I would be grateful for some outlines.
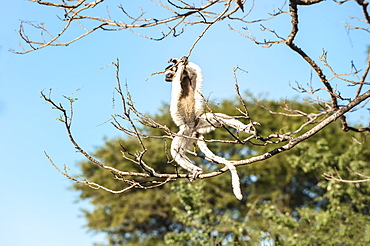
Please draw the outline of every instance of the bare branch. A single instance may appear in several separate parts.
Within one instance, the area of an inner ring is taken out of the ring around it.
[[[236,117],[214,112],[208,103],[204,104],[208,112],[200,114],[193,122],[198,128],[189,133],[185,131],[186,124],[176,124],[183,129],[176,133],[165,125],[158,122],[136,109],[128,89],[124,92],[121,85],[119,74],[119,60],[113,63],[116,69],[117,92],[121,102],[122,112],[113,115],[111,122],[114,127],[136,140],[139,147],[138,152],[132,153],[121,143],[122,158],[140,171],[130,172],[112,167],[94,158],[80,147],[72,134],[73,110],[74,97],[64,97],[69,104],[67,109],[51,99],[51,93],[47,96],[41,91],[42,98],[62,114],[58,120],[63,123],[70,141],[76,150],[91,162],[112,173],[112,178],[122,182],[124,187],[118,190],[113,190],[96,183],[87,181],[78,176],[70,175],[67,168],[61,169],[57,167],[49,156],[45,154],[53,166],[67,178],[95,189],[101,189],[114,193],[121,193],[134,188],[147,189],[157,187],[181,178],[194,179],[195,175],[178,173],[177,167],[169,157],[166,139],[182,142],[184,146],[196,142],[203,155],[185,148],[181,155],[189,153],[197,157],[225,166],[213,172],[205,173],[198,172],[200,179],[215,177],[229,170],[232,175],[234,194],[241,199],[241,194],[236,166],[247,165],[273,157],[294,147],[317,133],[336,120],[340,118],[343,131],[370,132],[370,127],[353,127],[348,125],[345,114],[360,107],[364,107],[370,96],[368,76],[370,68],[370,53],[364,70],[352,69],[348,72],[341,73],[328,63],[327,52],[323,51],[320,57],[322,68],[302,49],[295,43],[299,30],[298,5],[310,5],[322,2],[322,0],[290,0],[289,12],[280,8],[268,17],[252,21],[246,19],[248,13],[242,17],[234,16],[236,12],[244,7],[244,1],[222,0],[206,1],[196,5],[184,1],[164,3],[160,0],[154,4],[171,14],[161,19],[147,18],[145,11],[141,9],[139,15],[132,15],[123,6],[119,7],[127,21],[113,20],[108,12],[107,17],[93,16],[85,14],[88,9],[98,6],[103,0],[92,1],[82,0],[69,4],[62,0],[60,4],[42,1],[31,0],[39,4],[59,8],[64,11],[64,17],[60,20],[66,23],[56,36],[42,24],[35,24],[31,22],[21,22],[19,35],[30,48],[15,53],[23,54],[49,46],[66,46],[97,30],[116,31],[127,29],[143,37],[154,40],[162,40],[170,35],[179,36],[186,26],[201,24],[206,26],[192,43],[186,56],[176,65],[189,66],[188,58],[198,43],[214,24],[227,19],[249,24],[257,23],[262,31],[275,39],[259,41],[247,27],[243,28],[247,34],[229,25],[230,29],[238,32],[258,45],[265,47],[283,43],[292,51],[296,53],[312,68],[311,80],[305,87],[297,82],[293,89],[300,93],[307,93],[310,97],[307,101],[315,103],[314,109],[307,112],[289,107],[287,103],[282,103],[277,112],[257,103],[262,108],[268,111],[272,117],[276,115],[292,118],[302,118],[301,124],[288,132],[278,134],[274,132],[261,136],[257,130],[259,124],[253,121],[245,101],[241,96],[236,73],[239,67],[234,68],[235,91],[241,106],[237,109],[241,114]],[[245,145],[266,146],[277,144],[264,153],[241,160],[228,160],[215,154],[207,147],[207,143],[221,143]],[[164,141],[167,160],[163,160],[163,165],[170,163],[174,166],[173,172],[161,173],[149,164],[144,138]],[[291,26],[289,34],[283,36],[263,23],[285,13],[289,13]],[[357,89],[353,98],[342,96],[332,81],[340,81]],[[66,42],[61,41],[61,37],[68,31],[75,22],[84,30],[80,36]],[[229,133],[225,139],[207,139],[202,136],[211,130],[220,129]],[[351,171],[364,179],[357,181],[344,180],[339,176],[324,174],[325,178],[345,182],[362,182],[369,181],[370,177]],[[41,41],[35,41],[28,36],[25,29],[26,25],[41,31]],[[154,27],[160,33],[159,37],[149,36],[135,30]],[[153,137],[142,130],[141,126],[159,129],[161,133]],[[364,23],[370,24],[367,10],[368,2],[356,0],[363,8],[365,18]],[[312,73],[318,77],[322,85],[318,89],[312,86]],[[326,90],[329,100],[323,100],[319,92]],[[85,26],[86,21],[99,23],[92,28]],[[333,76],[329,78],[324,74],[324,67]],[[244,124],[240,118],[249,121],[249,125]],[[162,71],[151,75],[166,73]],[[220,4],[219,9],[215,8],[216,4]],[[200,95],[205,102],[204,96]]]
[[[59,31],[57,35],[51,35],[49,30],[42,24],[37,25],[29,22],[21,22],[19,35],[26,44],[30,46],[30,50],[22,47],[23,51],[13,51],[14,53],[23,54],[49,46],[67,46],[76,41],[98,30],[112,31],[129,30],[136,34],[149,39],[158,41],[162,40],[172,34],[176,36],[180,35],[185,29],[180,26],[200,24],[208,25],[190,50],[189,54],[199,40],[209,28],[213,24],[218,21],[229,17],[237,11],[239,7],[229,11],[232,0],[219,0],[209,1],[202,5],[196,6],[185,3],[186,7],[181,7],[169,2],[171,6],[180,11],[175,11],[160,1],[158,1],[157,7],[163,8],[169,11],[172,15],[162,19],[156,18],[144,18],[145,12],[142,10],[140,15],[135,17],[129,14],[122,5],[119,6],[123,14],[132,22],[126,22],[119,20],[114,20],[110,18],[110,14],[108,12],[108,18],[97,16],[86,15],[85,12],[100,5],[105,0],[99,0],[88,2],[85,0],[81,0],[74,4],[67,4],[63,1],[59,4],[50,2],[35,0],[31,0],[41,5],[58,8],[64,10],[64,18],[59,20],[66,22],[65,26]],[[61,37],[67,32],[75,21],[82,29],[84,33],[66,42],[60,41]],[[35,41],[26,34],[24,24],[27,24],[34,28],[41,30],[41,41]],[[142,34],[132,29],[138,28],[143,29],[152,27],[157,28],[161,34],[159,38]],[[221,4],[227,2],[224,11],[220,13],[216,13],[207,10],[216,4]],[[88,28],[81,22],[99,22],[92,28]],[[48,41],[43,38],[42,32],[48,33],[52,37]],[[196,19],[201,19],[201,21],[196,21],[188,20],[190,16]],[[179,27],[182,31],[176,31]],[[162,25],[166,27],[161,29]],[[212,21],[207,19],[213,19]]]
[[[337,178],[332,174],[330,174],[324,173],[323,176],[325,179],[330,180],[342,182],[347,183],[354,183],[369,182],[370,180],[370,176],[364,175],[353,170],[348,167],[347,168],[348,170],[353,173],[360,177],[364,178],[363,179],[357,180],[348,180],[341,178],[337,170],[335,170]]]
[[[232,0],[229,0],[226,4],[226,6],[223,12],[213,21],[207,25],[207,26],[194,42],[189,50],[187,57],[190,57],[191,53],[195,46],[198,42],[204,35],[211,26],[218,21],[223,18],[228,10],[229,10]]]
[[[318,3],[324,1],[322,0],[295,0],[296,4],[299,5],[310,5]]]
[[[362,6],[364,16],[368,24],[370,24],[370,16],[368,12],[367,8],[369,4],[370,3],[364,0],[354,0],[361,6]]]

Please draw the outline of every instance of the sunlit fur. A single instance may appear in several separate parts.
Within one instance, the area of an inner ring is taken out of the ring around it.
[[[232,177],[232,185],[234,194],[239,200],[243,198],[240,187],[240,183],[235,166],[227,160],[212,153],[208,148],[206,144],[203,140],[203,135],[210,132],[223,125],[227,125],[241,131],[253,134],[252,125],[250,124],[246,125],[234,118],[225,114],[219,113],[204,113],[203,98],[201,92],[203,79],[201,70],[196,64],[179,59],[172,59],[169,61],[175,64],[166,67],[166,76],[165,80],[172,83],[172,90],[170,110],[172,119],[179,128],[178,136],[175,136],[171,145],[171,154],[175,161],[183,168],[191,172],[190,180],[192,181],[203,172],[201,168],[193,164],[186,154],[189,149],[196,140],[199,148],[206,156],[215,162],[226,165],[230,170]]]
[[[180,166],[189,171],[192,172],[192,179],[194,179],[202,172],[201,168],[194,165],[186,155],[186,152],[195,141],[186,137],[197,137],[195,129],[203,112],[203,99],[201,93],[201,89],[203,80],[201,70],[196,64],[189,62],[185,63],[181,62],[177,59],[173,59],[174,64],[166,69],[166,82],[172,82],[172,94],[170,108],[171,117],[175,123],[180,128],[179,135],[187,136],[183,137],[177,136],[173,139],[171,146],[171,154],[174,159]]]
[[[172,91],[171,104],[170,108],[171,116],[177,126],[186,125],[190,127],[194,128],[197,123],[199,118],[203,113],[203,99],[201,93],[203,78],[201,70],[197,65],[191,62],[187,62],[186,65],[183,63],[174,64],[174,65],[167,68],[166,77],[166,81],[172,82]]]

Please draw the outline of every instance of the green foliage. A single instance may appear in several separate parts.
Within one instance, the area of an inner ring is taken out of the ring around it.
[[[203,185],[199,182],[194,185],[182,180],[172,187],[172,188],[178,195],[180,201],[181,207],[174,207],[173,210],[175,215],[175,219],[177,220],[189,229],[185,231],[176,231],[165,235],[165,243],[169,245],[205,245],[211,241],[211,234],[214,230],[214,228],[217,224],[217,218],[212,213],[212,209],[205,207],[206,203],[204,197]]]
[[[186,180],[181,180],[153,189],[143,190],[139,189],[120,194],[113,194],[100,190],[94,190],[79,184],[74,184],[72,188],[80,192],[80,200],[87,200],[93,205],[93,209],[83,211],[88,223],[87,227],[92,230],[107,233],[109,245],[162,245],[166,243],[170,245],[259,245],[263,244],[286,245],[355,245],[370,245],[370,182],[360,183],[341,183],[327,180],[322,177],[323,173],[338,173],[344,179],[358,179],[357,175],[347,169],[347,167],[365,175],[370,175],[370,147],[368,141],[361,145],[352,140],[352,136],[360,139],[360,135],[342,132],[339,122],[334,122],[322,131],[288,151],[267,160],[247,166],[238,167],[244,199],[239,202],[232,193],[230,175],[226,173],[217,177],[190,183]],[[272,115],[252,102],[246,102],[252,120],[260,123],[258,130],[262,136],[295,130],[306,120],[299,117],[287,117],[283,115]],[[103,147],[98,148],[94,156],[106,164],[125,171],[139,171],[140,167],[122,158],[121,145],[133,153],[141,148],[133,138],[107,140]],[[158,139],[143,139],[148,151],[143,157],[147,164],[161,172],[175,172],[175,167],[167,162],[165,149],[171,142]],[[214,152],[230,159],[240,159],[266,152],[282,145],[283,143],[267,146],[260,146],[252,144],[236,145],[212,143],[210,147]],[[122,189],[125,185],[114,179],[111,173],[85,161],[79,164],[83,175],[86,179],[106,186],[111,189]],[[230,115],[240,115],[236,108],[241,106],[234,100],[224,100],[219,106],[212,106],[216,112],[225,112]],[[167,105],[154,116],[155,120],[176,130],[169,116]],[[312,105],[299,103],[293,100],[285,103],[290,107],[307,112],[317,112],[321,110]],[[259,103],[274,111],[284,112],[276,102],[261,99]],[[228,133],[220,129],[206,136],[207,138],[232,139]],[[199,159],[193,159],[207,172],[222,166],[207,163]],[[148,135],[162,135],[160,129],[144,129]]]
[[[357,180],[358,176],[346,170],[346,167],[362,170],[365,175],[370,175],[369,170],[362,169],[369,166],[369,152],[367,148],[354,142],[350,143],[346,150],[342,150],[342,153],[336,153],[332,150],[325,139],[321,139],[315,143],[310,142],[302,144],[298,147],[300,154],[288,157],[289,164],[299,172],[306,176],[318,177],[316,180],[312,179],[311,188],[306,187],[304,191],[312,198],[310,202],[293,211],[292,213],[279,211],[279,208],[270,201],[266,202],[259,212],[263,214],[264,219],[268,221],[268,229],[269,233],[277,245],[352,245],[370,245],[370,185],[367,183],[356,184],[350,183],[342,183],[334,181],[328,181],[318,178],[322,173],[335,167],[342,176],[347,178]]]

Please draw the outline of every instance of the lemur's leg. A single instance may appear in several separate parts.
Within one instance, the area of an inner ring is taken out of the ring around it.
[[[176,162],[178,164],[183,168],[191,172],[191,177],[189,177],[189,181],[194,181],[202,172],[201,168],[193,164],[192,162],[186,155],[187,150],[189,149],[194,142],[195,141],[186,137],[186,136],[190,137],[194,137],[195,133],[185,126],[181,126],[180,129],[181,130],[177,133],[180,135],[184,135],[184,137],[180,136],[176,136],[173,140],[171,146],[171,154],[173,158]]]
[[[206,113],[201,116],[201,120],[202,120],[204,126],[200,128],[203,129],[207,133],[213,130],[213,129],[207,132],[207,124],[203,122],[208,122],[208,127],[219,127],[222,125],[226,125],[234,128],[238,130],[239,131],[245,132],[251,134],[255,134],[255,133],[252,126],[255,125],[259,125],[259,123],[255,122],[248,124],[247,125],[238,120],[231,116],[221,113]]]

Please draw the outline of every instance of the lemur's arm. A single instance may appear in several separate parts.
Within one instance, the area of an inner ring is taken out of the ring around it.
[[[198,119],[203,113],[204,109],[203,102],[203,98],[201,94],[201,91],[203,79],[201,69],[197,65],[182,58],[183,59],[171,59],[169,62],[175,63],[166,68],[166,82],[172,82],[172,88],[170,110],[171,116],[177,126],[186,125],[194,129]]]

